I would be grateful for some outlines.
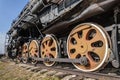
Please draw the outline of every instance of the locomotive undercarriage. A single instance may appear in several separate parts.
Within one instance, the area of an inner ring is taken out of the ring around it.
[[[18,36],[12,39],[15,43],[15,47],[13,46],[13,42],[11,42],[12,44],[12,48],[8,49],[8,52],[11,54],[13,50],[16,55],[14,56],[16,57],[24,63],[31,62],[32,64],[36,64],[40,61],[41,61],[47,66],[54,66],[56,63],[61,62],[71,63],[79,70],[86,72],[97,71],[105,68],[106,65],[112,65],[108,67],[112,67],[119,68],[120,66],[120,54],[119,56],[120,48],[119,50],[120,42],[119,40],[120,36],[120,16],[119,7],[118,7],[111,10],[110,10],[101,14],[98,14],[99,11],[94,12],[97,14],[93,16],[89,16],[89,17],[85,15],[80,19],[75,18],[70,20],[71,21],[66,20],[67,17],[61,18],[61,20],[59,20],[61,24],[59,25],[56,25],[60,23],[55,21],[56,23],[55,25],[49,24],[49,26],[53,25],[53,29],[51,26],[51,29],[48,27],[43,26],[41,30],[40,26],[38,23],[42,23],[38,21],[35,23],[28,21],[24,21],[22,22],[26,23],[27,28],[25,29],[20,30],[19,35],[22,38],[18,39]],[[91,13],[88,14],[93,14],[93,12],[89,12]],[[38,14],[37,17],[41,17]],[[84,17],[86,17],[86,18],[82,18]],[[63,22],[61,21],[64,20]]]
[[[26,52],[26,55],[28,55],[29,55],[29,59],[28,58],[28,56],[24,59],[24,55],[22,58],[23,62],[25,63],[27,63],[27,61],[30,60],[31,60],[31,62],[36,64],[39,61],[43,61],[43,63],[47,66],[52,66],[58,62],[62,62],[73,63],[74,66],[78,69],[86,72],[99,70],[104,68],[106,64],[111,64],[115,67],[118,68],[119,66],[119,55],[114,53],[114,51],[119,53],[118,48],[117,51],[113,48],[114,46],[117,48],[118,43],[116,43],[115,39],[118,42],[120,42],[116,39],[117,37],[117,36],[115,37],[117,30],[114,30],[116,26],[114,25],[118,25],[117,28],[118,30],[120,25],[118,24],[111,25],[104,28],[101,26],[97,24],[93,23],[83,23],[85,24],[81,24],[76,27],[72,31],[69,35],[60,37],[58,35],[52,34],[46,34],[42,40],[37,39],[29,41],[29,43],[27,46],[31,45],[29,44],[33,44],[32,46],[33,50],[31,48],[27,49],[30,50]],[[34,55],[32,56],[30,56],[31,53]],[[26,58],[27,60],[26,62],[25,62],[24,61]],[[91,48],[88,50],[89,46]],[[81,38],[84,37],[84,39]],[[98,53],[102,52],[101,53],[101,54]],[[23,50],[24,52],[24,47]],[[93,38],[93,42],[92,40]],[[39,44],[39,48],[38,46]],[[34,42],[36,43],[33,43]],[[77,43],[78,42],[80,43]],[[94,52],[95,51],[97,52]],[[105,54],[102,54],[103,53]],[[91,65],[93,66],[90,66]]]

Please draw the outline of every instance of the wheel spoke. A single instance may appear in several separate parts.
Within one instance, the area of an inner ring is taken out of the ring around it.
[[[56,47],[55,43],[53,43],[50,47],[50,49],[54,47]]]
[[[78,33],[76,33],[71,37],[75,39],[75,41],[79,40],[81,38],[78,37]],[[78,43],[77,41],[76,43]]]
[[[87,54],[86,56],[89,62],[89,67],[92,68],[96,67],[97,63],[98,62],[93,61],[93,59]]]
[[[90,29],[89,28],[84,30],[83,31],[83,35],[82,40],[86,40],[87,35]]]
[[[45,40],[44,43],[41,44],[44,44],[45,47],[48,46],[48,40]]]
[[[80,54],[77,53],[73,53],[75,54],[70,54],[71,59],[73,59],[78,58],[76,57]]]
[[[76,45],[74,45],[70,43],[68,46],[71,48],[69,49],[74,49],[78,46]]]
[[[54,59],[56,55],[56,51],[51,51],[50,54],[52,54],[54,57]]]
[[[56,56],[56,47],[54,46],[55,47],[50,47],[48,51],[49,55],[52,54],[54,56]]]
[[[91,43],[92,45],[92,43],[100,40],[103,41],[104,39],[101,33],[97,31],[93,38],[90,40],[89,39],[89,43]]]
[[[49,46],[50,40],[47,40],[46,43],[47,46]]]
[[[97,54],[100,58],[101,59],[103,59],[104,55],[105,56],[104,52],[105,54],[105,50],[100,48],[98,48],[93,51],[93,52]]]

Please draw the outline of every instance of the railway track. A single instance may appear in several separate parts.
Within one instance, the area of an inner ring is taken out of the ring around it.
[[[62,76],[65,76],[61,78],[63,79],[64,78],[69,78],[66,80],[120,80],[120,76],[114,73],[110,73],[106,74],[104,73],[90,72],[82,72],[74,68],[72,67],[74,66],[68,67],[70,64],[65,65],[67,66],[63,65],[65,66],[61,65],[50,67],[48,67],[42,64],[38,64],[34,65],[30,63],[26,63],[28,64],[22,64],[22,68],[23,67],[32,71],[38,72],[42,70],[43,70],[43,73],[45,69],[45,72],[50,72],[52,76],[53,75],[54,75],[56,74],[52,74],[52,71],[62,72]]]
[[[20,64],[15,64],[21,67],[26,69],[26,70],[34,72],[36,74],[42,73],[42,74],[50,76],[54,76],[58,77],[62,80],[120,80],[120,76],[118,72],[118,74],[114,73],[105,73],[107,74],[100,72],[102,73],[94,72],[82,72],[74,68],[74,66],[70,64],[68,64],[62,65],[65,63],[61,64],[57,64],[57,65],[52,67],[48,67],[43,64],[36,64],[26,63],[28,64],[18,63]],[[3,57],[0,61],[5,62],[12,62],[10,61],[14,62],[12,60],[4,58]],[[69,66],[71,67],[68,67]]]

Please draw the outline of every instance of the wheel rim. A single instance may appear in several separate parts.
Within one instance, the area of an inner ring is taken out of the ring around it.
[[[58,56],[58,50],[57,39],[52,35],[46,35],[46,36],[43,40],[41,44],[41,57],[44,58],[57,58]],[[52,66],[56,63],[53,61],[48,61],[46,62],[45,60],[44,64],[47,66]]]
[[[106,36],[106,32],[103,30],[101,26],[95,24],[89,23],[86,23],[79,25],[71,31],[71,32],[68,38],[67,43],[67,50],[68,56],[70,59],[74,59],[78,58],[80,59],[80,63],[76,64],[78,63],[73,63],[74,66],[78,69],[82,71],[87,72],[94,71],[99,69],[106,64],[106,62],[108,59],[109,53],[108,48],[109,50],[109,44],[110,46],[108,39],[109,36]]]
[[[23,63],[27,63],[28,59],[28,44],[26,43],[24,43],[22,47],[22,59]]]
[[[39,58],[39,46],[37,41],[36,40],[32,40],[29,45],[29,52],[30,56],[32,59],[32,63],[34,64],[37,63],[37,60],[34,60],[33,58]]]

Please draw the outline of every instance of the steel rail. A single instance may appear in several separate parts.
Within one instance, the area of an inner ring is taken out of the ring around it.
[[[102,73],[92,72],[83,72],[76,69],[67,69],[69,68],[66,69],[65,67],[61,68],[57,68],[57,66],[52,67],[48,67],[44,65],[38,64],[34,65],[39,68],[40,68],[46,69],[53,70],[60,72],[64,72],[70,74],[76,75],[80,77],[81,79],[88,78],[94,79],[97,80],[120,80],[120,76],[118,75],[111,75]],[[30,63],[29,65],[31,65]]]

